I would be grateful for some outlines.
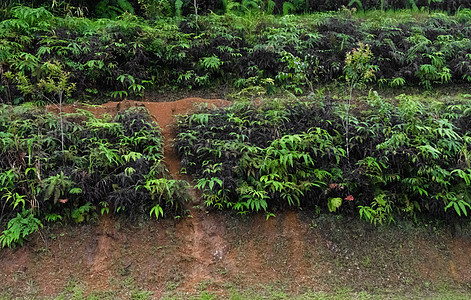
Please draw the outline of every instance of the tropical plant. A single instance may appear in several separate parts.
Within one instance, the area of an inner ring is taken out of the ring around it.
[[[0,242],[3,247],[7,247],[11,248],[17,245],[22,246],[27,236],[40,230],[43,226],[40,220],[35,217],[31,210],[24,210],[20,213],[17,213],[16,217],[11,219],[8,223],[6,231],[5,229],[0,236]]]
[[[106,116],[98,118],[91,113],[80,109],[75,113],[62,115],[63,128],[59,116],[31,106],[11,106],[1,105],[0,110],[0,135],[2,139],[0,150],[0,225],[9,226],[2,239],[4,246],[13,246],[22,242],[26,236],[36,231],[35,222],[64,222],[72,220],[78,223],[87,221],[97,216],[97,211],[102,214],[111,212],[123,214],[130,217],[150,211],[156,204],[155,198],[161,198],[160,204],[165,217],[183,213],[183,202],[188,196],[183,182],[166,179],[166,169],[162,162],[163,156],[163,142],[157,125],[152,122],[150,116],[144,108],[134,108],[119,113],[116,117]],[[156,182],[160,182],[161,195],[154,188]],[[64,151],[60,150],[63,135]]]
[[[367,82],[371,81],[374,77],[374,72],[379,68],[375,65],[371,64],[372,54],[371,50],[368,44],[364,44],[359,42],[358,47],[347,53],[345,60],[345,65],[344,69],[346,82],[348,86],[349,92],[347,103],[345,107],[345,113],[344,122],[346,151],[347,159],[351,158],[350,157],[350,112],[353,96],[353,90],[363,88]]]

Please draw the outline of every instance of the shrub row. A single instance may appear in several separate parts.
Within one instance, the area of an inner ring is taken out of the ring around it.
[[[162,163],[163,153],[161,136],[157,127],[151,123],[148,113],[140,109],[132,109],[119,113],[114,119],[107,117],[100,119],[85,111],[64,115],[62,119],[51,113],[46,113],[36,108],[0,106],[0,136],[2,145],[0,149],[0,228],[6,228],[0,238],[1,246],[10,246],[22,242],[24,237],[44,222],[53,222],[71,220],[82,222],[95,215],[119,212],[131,217],[144,214],[155,214],[157,218],[161,216],[171,216],[181,212],[185,184],[167,177],[165,167]]]
[[[361,42],[370,45],[373,55],[373,62],[379,69],[376,73],[377,83],[386,86],[420,85],[427,88],[440,84],[467,82],[471,81],[471,10],[464,10],[453,16],[435,13],[416,13],[406,12],[394,14],[377,12],[356,16],[349,13],[326,13],[313,15],[280,17],[250,14],[242,17],[233,14],[217,15],[189,19],[165,19],[151,24],[128,14],[115,21],[103,19],[94,21],[83,18],[57,18],[43,8],[18,7],[12,10],[11,18],[0,23],[0,103],[19,103],[33,100],[56,99],[60,95],[88,100],[103,96],[118,98],[140,96],[147,89],[199,88],[223,84],[233,86],[239,89],[261,86],[268,88],[285,88],[300,92],[309,88],[312,83],[332,82],[343,75],[345,54]]]
[[[268,101],[258,106],[248,102],[240,102],[229,108],[212,110],[204,109],[199,114],[183,117],[180,121],[180,131],[176,144],[186,171],[197,179],[196,187],[202,190],[206,205],[213,208],[231,209],[241,213],[256,211],[272,212],[277,209],[290,206],[348,214],[357,214],[374,223],[389,223],[398,218],[413,218],[429,215],[441,219],[453,219],[459,216],[467,216],[471,207],[471,171],[470,164],[471,138],[471,107],[469,103],[455,103],[426,105],[409,96],[404,95],[398,96],[399,106],[393,106],[373,92],[360,104],[363,110],[347,116],[345,104],[328,98],[309,102],[289,101]],[[346,141],[347,129],[351,133]],[[350,152],[346,151],[348,141]]]
[[[204,15],[212,12],[221,13],[234,12],[245,13],[249,11],[265,12],[271,14],[303,13],[321,11],[335,11],[342,7],[353,7],[366,10],[380,9],[426,9],[447,11],[452,13],[461,8],[471,8],[471,0],[442,0],[438,1],[424,0],[392,0],[388,1],[368,0],[334,0],[320,1],[298,0],[270,0],[266,1],[256,0],[231,1],[227,0],[196,0],[198,14]],[[86,0],[71,0],[53,4],[49,1],[11,0],[5,2],[4,9],[18,4],[27,5],[43,6],[53,9],[55,13],[62,15],[68,14],[92,17],[115,17],[126,11],[134,13],[142,17],[151,18],[181,16],[186,16],[195,13],[195,2],[191,0],[102,0],[98,1]]]

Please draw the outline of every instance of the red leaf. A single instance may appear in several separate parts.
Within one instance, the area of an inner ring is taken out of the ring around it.
[[[349,195],[344,199],[347,201],[353,201],[354,199],[355,198],[351,195]]]

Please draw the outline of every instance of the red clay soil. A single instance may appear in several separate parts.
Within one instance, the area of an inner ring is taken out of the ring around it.
[[[395,227],[380,231],[358,220],[341,219],[334,216],[309,217],[305,214],[292,211],[281,212],[268,220],[261,214],[242,216],[212,212],[192,206],[200,203],[197,198],[189,207],[190,215],[179,220],[161,220],[130,224],[104,216],[95,224],[68,226],[57,225],[37,236],[25,246],[16,250],[0,249],[0,296],[33,298],[39,296],[56,296],[76,282],[87,293],[104,293],[112,291],[115,299],[130,299],[132,290],[141,289],[150,291],[155,299],[171,294],[177,294],[184,298],[203,290],[212,292],[226,299],[231,290],[250,290],[260,295],[276,291],[299,294],[309,291],[329,291],[345,288],[355,291],[390,291],[408,294],[411,289],[426,294],[445,286],[469,288],[471,284],[471,238],[467,233],[455,238],[446,232],[438,234],[422,231],[414,234]],[[217,106],[228,105],[228,101],[192,98],[165,103],[126,101],[108,103],[99,107],[86,107],[98,116],[104,113],[114,114],[131,106],[145,106],[162,129],[165,140],[165,159],[171,174],[177,178],[183,178],[178,172],[180,163],[171,146],[173,135],[171,125],[175,115],[191,111],[195,103],[209,103]],[[65,106],[65,111],[72,112],[84,105]]]
[[[371,228],[362,229],[350,228],[347,222],[340,222],[338,227],[328,222],[313,223],[302,214],[288,211],[266,221],[263,215],[239,217],[204,212],[182,220],[164,220],[139,224],[122,224],[105,216],[98,225],[85,225],[65,228],[58,226],[50,231],[48,245],[38,236],[25,246],[16,250],[0,250],[0,295],[5,294],[9,297],[57,296],[75,281],[81,285],[85,293],[113,291],[116,299],[130,299],[129,290],[138,288],[152,292],[154,299],[170,294],[195,294],[202,290],[209,291],[226,298],[232,289],[250,290],[262,295],[271,291],[300,294],[310,291],[330,292],[337,289],[351,289],[355,291],[389,291],[393,295],[415,291],[425,295],[444,288],[455,288],[460,287],[469,292],[471,261],[471,242],[469,237],[454,238],[446,233],[433,238],[428,233],[416,235],[393,229],[380,232]]]

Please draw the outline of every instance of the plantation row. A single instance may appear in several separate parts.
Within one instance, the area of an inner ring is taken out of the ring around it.
[[[453,13],[460,8],[471,8],[471,0],[392,0],[388,1],[380,0],[336,0],[320,1],[298,0],[241,0],[237,1],[231,0],[116,0],[102,0],[98,1],[88,0],[71,0],[52,3],[48,0],[6,0],[0,8],[6,10],[15,5],[34,5],[38,7],[44,6],[50,8],[57,14],[105,18],[114,18],[125,12],[129,12],[150,19],[165,17],[185,16],[193,14],[207,14],[213,12],[222,14],[231,12],[241,14],[249,12],[263,12],[269,14],[305,13],[319,11],[334,11],[342,7],[352,7],[365,10],[404,9],[441,10]]]
[[[440,13],[416,12],[409,11],[393,13],[379,11],[353,14],[347,10],[336,13],[324,13],[302,16],[291,15],[283,17],[252,13],[241,16],[233,13],[184,18],[167,18],[151,22],[142,20],[131,14],[124,14],[116,20],[67,17],[56,17],[44,8],[20,7],[10,9],[8,18],[0,22],[0,102],[17,104],[29,101],[44,102],[57,102],[59,98],[96,101],[104,97],[121,98],[142,96],[146,90],[162,90],[208,88],[222,85],[239,90],[247,89],[270,93],[279,89],[286,89],[296,93],[314,90],[312,85],[342,80],[346,54],[361,43],[369,45],[372,52],[372,64],[376,66],[374,82],[381,87],[421,86],[428,89],[436,85],[471,82],[471,9],[462,9],[452,16]]]
[[[242,213],[257,211],[272,212],[279,208],[294,207],[308,208],[318,212],[325,211],[355,214],[375,224],[391,223],[398,218],[417,220],[417,216],[451,220],[461,216],[467,216],[471,207],[471,155],[471,103],[424,104],[409,96],[401,95],[397,106],[392,105],[378,96],[377,92],[371,92],[368,98],[358,103],[363,109],[348,116],[348,107],[343,102],[321,97],[313,101],[267,101],[259,105],[248,102],[238,102],[228,109],[204,109],[198,113],[180,118],[180,131],[176,144],[187,172],[197,179],[196,188],[201,189],[206,206],[221,209],[230,209]]]
[[[158,127],[150,122],[150,117],[146,111],[133,109],[120,113],[113,119],[109,118],[97,119],[90,112],[84,111],[66,115],[62,119],[51,113],[46,113],[41,109],[23,106],[0,106],[0,228],[6,229],[0,236],[0,245],[4,247],[23,243],[25,237],[39,229],[45,223],[68,221],[83,222],[96,215],[116,212],[131,217],[149,213],[157,217],[181,214],[187,183],[169,178],[162,162],[163,157],[162,142]]]
[[[467,102],[424,104],[411,96],[401,95],[397,107],[385,101],[375,92],[355,103],[363,110],[353,109],[355,105],[320,95],[308,101],[270,100],[257,104],[241,99],[228,108],[213,109],[205,108],[195,114],[179,117],[179,132],[175,144],[181,156],[184,171],[194,176],[207,208],[230,210],[243,214],[254,212],[272,213],[287,207],[305,208],[313,211],[357,215],[374,224],[390,223],[401,218],[417,220],[427,217],[452,221],[469,214],[471,199],[471,103]],[[74,221],[79,223],[102,214],[119,214],[132,218],[146,216],[164,217],[181,216],[184,212],[184,202],[188,197],[188,183],[170,178],[163,164],[162,139],[157,125],[153,124],[145,110],[135,108],[120,113],[113,119],[107,117],[100,119],[83,110],[62,117],[23,105],[14,107],[5,105],[0,108],[0,195],[1,203],[0,224],[2,231],[0,242],[3,247],[22,244],[26,237],[48,223]]]

